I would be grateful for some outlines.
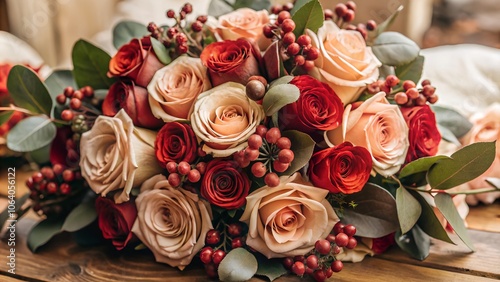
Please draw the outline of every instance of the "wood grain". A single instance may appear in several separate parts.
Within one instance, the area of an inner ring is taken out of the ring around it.
[[[497,200],[496,202],[490,205],[486,205],[482,204],[477,206],[471,207],[469,214],[466,220],[470,229],[481,230],[495,232],[500,232],[500,200]]]

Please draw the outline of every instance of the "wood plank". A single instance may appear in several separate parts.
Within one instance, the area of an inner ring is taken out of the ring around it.
[[[27,280],[22,280],[12,277],[4,275],[1,271],[0,273],[0,281],[5,282],[20,282],[25,281]]]
[[[482,204],[470,208],[469,214],[466,220],[470,229],[480,230],[494,232],[500,232],[500,200],[498,200],[490,205],[486,205]]]

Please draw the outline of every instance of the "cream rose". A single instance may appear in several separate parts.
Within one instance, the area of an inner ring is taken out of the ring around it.
[[[202,149],[206,152],[214,155],[214,157],[225,157],[230,155],[245,148],[247,139],[254,133],[256,128],[265,116],[262,106],[251,100],[246,95],[245,86],[237,83],[228,82],[209,90],[201,94],[195,103],[191,117],[192,127],[197,137],[201,139],[205,143]]]
[[[206,67],[204,67],[199,58],[193,58],[186,56],[180,56],[169,64],[156,72],[147,88],[149,95],[149,103],[154,116],[166,122],[189,119],[189,114],[195,101],[199,94],[211,88],[211,84],[208,76]]]
[[[105,197],[107,193],[123,188],[123,192],[115,194],[115,202],[120,203],[128,201],[130,190],[152,176],[163,171],[156,161],[154,143],[156,136],[156,132],[145,129],[134,127],[132,120],[122,108],[114,117],[100,116],[96,119],[95,123],[91,130],[82,134],[80,146],[80,164],[82,175],[86,180],[93,191]]]
[[[132,231],[154,254],[156,261],[168,264],[173,267],[177,267],[182,270],[190,263],[193,258],[204,245],[207,231],[213,228],[211,221],[210,206],[206,202],[201,200],[196,194],[185,190],[171,187],[164,175],[157,175],[144,182],[141,187],[141,191],[136,200],[138,214],[135,222],[133,226]]]
[[[351,103],[347,106],[344,112],[342,126],[330,131],[325,132],[325,140],[330,147],[349,141],[355,145],[364,147],[369,151],[372,156],[374,170],[383,176],[388,177],[398,172],[405,159],[409,145],[408,134],[409,130],[402,114],[397,105],[392,105],[386,100],[384,92],[380,92],[362,103],[355,109]]]
[[[315,63],[316,67],[309,74],[328,84],[337,94],[345,105],[350,103],[356,101],[366,85],[376,81],[379,75],[379,68],[382,64],[372,52],[371,47],[367,47],[365,41],[359,32],[351,30],[339,29],[337,25],[331,21],[325,21],[324,25],[318,30],[317,35],[309,30],[307,30],[307,34],[312,38],[312,45],[319,49],[319,56]]]
[[[269,15],[267,10],[256,11],[249,8],[241,8],[219,17],[218,21],[209,23],[215,30],[216,34],[220,36],[222,40],[236,40],[239,38],[244,38],[252,40],[258,43],[260,50],[264,51],[273,42],[263,35],[263,27],[270,22]]]
[[[312,249],[316,241],[326,237],[332,229],[335,223],[339,220],[330,204],[325,198],[329,194],[327,190],[314,187],[302,180],[299,173],[296,174],[287,179],[282,178],[279,186],[272,188],[266,186],[258,189],[248,196],[245,210],[240,220],[248,224],[249,229],[247,237],[246,244],[269,258],[303,255]]]

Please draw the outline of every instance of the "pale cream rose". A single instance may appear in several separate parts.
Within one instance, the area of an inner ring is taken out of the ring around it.
[[[330,147],[349,141],[355,145],[364,147],[369,151],[372,156],[374,170],[378,173],[385,177],[393,176],[404,163],[409,145],[408,134],[409,130],[402,114],[397,105],[392,105],[386,100],[384,92],[381,92],[363,102],[356,103],[356,109],[351,103],[346,107],[344,113],[341,126],[333,130],[325,132],[325,140]]]
[[[195,194],[186,190],[171,187],[164,175],[157,175],[145,181],[141,187],[141,191],[136,200],[138,214],[131,231],[153,252],[157,262],[165,263],[182,270],[188,265],[196,254],[204,247],[206,234],[212,227],[210,208],[209,204],[202,200]]]
[[[264,51],[272,43],[271,39],[266,38],[263,34],[263,27],[270,22],[269,15],[267,10],[256,11],[249,8],[241,8],[219,17],[217,21],[209,21],[209,25],[211,25],[217,35],[219,35],[222,40],[236,40],[239,38],[244,38],[252,40],[258,43],[260,51]]]
[[[173,61],[168,65],[156,72],[148,86],[149,102],[153,115],[157,118],[161,119],[166,122],[185,120],[189,120],[189,114],[192,109],[193,104],[199,94],[211,88],[211,84],[207,74],[207,70],[199,58],[193,58],[186,56],[180,56]]]
[[[309,30],[307,30],[307,34],[312,38],[312,45],[319,49],[319,57],[314,61],[316,67],[309,74],[328,84],[336,93],[341,99],[345,106],[346,105],[357,100],[367,85],[376,81],[379,75],[379,68],[382,64],[372,52],[371,47],[367,47],[364,39],[358,31],[351,30],[339,29],[337,25],[331,21],[325,21],[323,26],[318,30],[317,35]]]
[[[105,197],[109,192],[124,188],[122,192],[115,194],[115,203],[121,203],[129,200],[129,194],[132,187],[140,185],[144,181],[154,175],[159,173],[163,170],[158,164],[155,155],[154,143],[156,138],[156,132],[150,130],[134,127],[132,120],[122,108],[114,117],[100,116],[96,119],[95,123],[91,130],[82,134],[80,146],[80,162],[81,172],[93,191]]]
[[[312,249],[317,240],[325,238],[331,231],[335,223],[339,220],[332,207],[325,198],[329,194],[327,190],[314,187],[303,181],[299,172],[288,178],[282,178],[279,186],[271,188],[266,186],[256,190],[248,196],[245,210],[240,220],[248,224],[249,230],[247,236],[246,244],[269,258],[303,255]]]
[[[370,238],[362,238],[362,240],[357,239],[359,240],[355,248],[353,249],[342,248],[341,252],[337,255],[336,254],[336,259],[346,262],[359,262],[363,261],[366,255],[374,256],[375,252],[371,249],[371,247],[373,240]]]
[[[209,90],[201,94],[195,103],[191,118],[192,127],[197,137],[205,143],[202,149],[215,157],[226,157],[237,151],[244,149],[247,145],[247,139],[254,133],[256,128],[264,118],[265,116],[262,106],[251,100],[246,95],[245,86],[237,83],[228,82]]]

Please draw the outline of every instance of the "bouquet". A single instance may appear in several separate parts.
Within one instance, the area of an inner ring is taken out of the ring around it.
[[[10,71],[7,84],[14,103],[3,109],[2,120],[13,111],[20,110],[29,116],[18,123],[8,134],[7,145],[14,151],[29,152],[45,148],[46,160],[26,182],[31,194],[18,201],[30,200],[32,209],[43,218],[30,232],[27,243],[33,252],[59,232],[83,232],[95,222],[106,240],[119,250],[126,248],[149,249],[157,261],[182,270],[196,259],[202,262],[209,277],[229,281],[247,280],[256,275],[266,276],[271,280],[287,273],[323,281],[343,268],[343,260],[360,261],[367,254],[379,254],[394,244],[421,261],[429,254],[430,237],[452,243],[447,231],[453,230],[470,249],[474,250],[453,200],[454,195],[498,191],[494,181],[486,190],[460,191],[451,189],[478,177],[489,168],[495,157],[495,142],[473,142],[450,155],[436,155],[442,138],[453,142],[471,129],[461,116],[449,109],[431,106],[439,99],[431,82],[420,78],[424,61],[416,44],[399,33],[385,31],[400,10],[381,24],[371,21],[354,25],[356,6],[355,2],[339,3],[334,10],[323,9],[318,0],[300,1],[290,4],[261,7],[267,1],[258,1],[248,8],[236,1],[231,10],[215,17],[203,15],[192,18],[193,7],[186,3],[180,11],[167,10],[167,25],[121,22],[113,31],[117,53],[112,56],[86,41],[80,40],[73,46],[73,70],[57,70],[43,82],[28,68],[18,65]]]

